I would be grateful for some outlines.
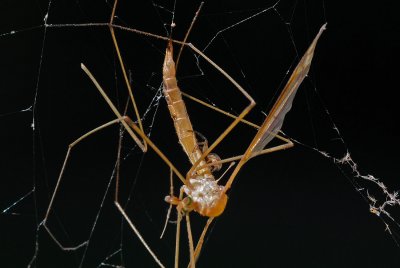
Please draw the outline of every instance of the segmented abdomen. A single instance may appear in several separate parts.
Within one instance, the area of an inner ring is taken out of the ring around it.
[[[166,52],[163,68],[163,92],[166,99],[171,116],[173,120],[175,129],[177,133],[179,141],[189,158],[191,163],[193,164],[201,157],[202,153],[198,145],[189,116],[187,112],[185,104],[182,98],[181,92],[177,84],[176,76],[175,63],[173,60],[173,55],[172,44],[169,42]],[[206,173],[211,174],[210,168],[203,168],[199,173]],[[201,161],[200,165],[205,165],[205,161]]]

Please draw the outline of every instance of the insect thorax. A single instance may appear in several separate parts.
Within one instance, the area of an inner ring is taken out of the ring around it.
[[[191,199],[193,203],[194,210],[204,216],[217,216],[222,213],[225,207],[227,199],[226,195],[224,193],[224,186],[218,185],[214,177],[206,174],[204,175],[197,175],[194,177],[189,179],[189,183],[183,186],[183,190]]]

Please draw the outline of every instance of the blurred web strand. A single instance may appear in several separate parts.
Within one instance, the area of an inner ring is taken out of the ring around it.
[[[152,110],[155,109],[154,113],[153,113],[150,125],[148,126],[148,130],[146,133],[147,136],[150,137],[152,132],[153,127],[160,102],[163,96],[162,91],[162,86],[160,85],[156,92],[154,96],[143,115],[141,118],[142,122],[146,121],[147,118]],[[121,159],[125,160],[138,148],[137,144],[135,144],[129,151],[129,152],[125,154]],[[148,84],[146,86],[152,89],[156,89],[155,88]],[[123,132],[125,132],[124,129]]]
[[[275,4],[256,13],[251,15],[251,16],[245,18],[238,21],[233,24],[218,31],[214,36],[203,49],[202,52],[205,52],[210,45],[214,42],[216,38],[220,36],[221,34],[234,28],[255,18],[271,10],[273,10],[277,12],[278,14],[280,13],[276,10],[276,6],[279,4],[280,0],[278,0]]]
[[[122,254],[122,250],[121,248],[112,253],[103,260],[97,267],[97,268],[104,267],[114,267],[118,268],[123,266],[118,265],[110,264],[112,263],[108,263],[106,262],[110,260],[110,259],[118,254]]]
[[[34,193],[35,189],[34,187],[33,189],[28,192],[28,193],[24,195],[9,206],[2,211],[2,214],[20,215],[21,215],[20,213],[12,212],[8,212],[16,206],[22,201],[29,196]]]
[[[9,212],[9,210],[11,210],[26,198],[35,192],[35,187],[33,187],[30,191],[14,202],[9,206],[4,209],[3,208],[2,214],[21,215],[20,213],[13,212]],[[1,114],[0,117],[3,117],[13,115],[19,113],[28,112],[32,112],[33,105],[32,105],[27,108],[14,112],[4,113],[6,114]],[[1,34],[0,36],[1,38]]]
[[[151,120],[151,124],[148,126],[149,130],[147,134],[149,138],[150,137],[152,128],[153,128],[154,123],[158,108],[160,104],[160,100],[161,100],[163,96],[162,91],[162,86],[160,85],[149,105],[148,107],[141,118],[142,121],[146,121],[148,115],[151,111],[151,110],[155,109]]]
[[[33,183],[32,181],[33,198],[35,210],[35,220],[37,228],[36,227],[35,241],[35,245],[33,257],[27,266],[30,267],[35,264],[36,259],[39,251],[39,231],[42,224],[39,220],[39,211],[37,206],[36,189],[37,178],[36,177],[36,161],[35,163],[36,155],[36,121],[35,123],[36,117],[37,102],[38,98],[40,81],[43,59],[47,31],[47,27],[46,27],[50,9],[53,0],[49,0],[46,12],[43,19],[44,25],[43,39],[41,47],[40,57],[39,62],[37,79],[35,89],[34,97],[32,107],[32,121],[31,125],[32,131],[32,148],[33,170]],[[44,161],[44,158],[41,159]]]
[[[27,108],[21,110],[10,112],[5,113],[1,114],[0,113],[0,117],[4,117],[12,115],[19,113],[28,112],[32,112],[33,105],[32,107],[32,105]]]

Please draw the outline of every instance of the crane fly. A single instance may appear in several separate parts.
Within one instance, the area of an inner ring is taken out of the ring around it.
[[[175,267],[178,267],[179,259],[180,223],[185,216],[189,244],[190,258],[189,266],[193,268],[198,258],[208,229],[214,218],[222,214],[225,209],[228,199],[227,193],[238,173],[246,162],[253,157],[291,147],[293,144],[290,140],[279,135],[285,116],[289,111],[296,93],[301,83],[307,75],[318,39],[326,27],[326,24],[321,27],[318,33],[294,70],[287,83],[262,125],[258,129],[256,134],[244,154],[222,160],[212,152],[215,148],[239,123],[243,122],[256,126],[243,119],[255,105],[253,98],[227,73],[212,60],[192,44],[185,41],[173,40],[169,37],[164,37],[139,30],[118,25],[114,21],[118,0],[115,0],[109,23],[72,24],[76,27],[105,27],[109,28],[120,66],[134,111],[136,121],[124,114],[120,113],[89,69],[82,62],[81,67],[95,86],[109,106],[116,118],[88,132],[72,142],[69,146],[44,218],[40,226],[44,227],[56,244],[63,250],[69,251],[78,249],[87,245],[88,240],[75,246],[64,246],[62,242],[57,239],[48,226],[48,220],[72,149],[79,143],[98,131],[115,124],[120,124],[145,154],[150,146],[158,156],[164,161],[171,171],[171,194],[164,199],[172,206],[177,206],[178,218],[176,230],[175,255]],[[122,58],[115,33],[115,29],[132,32],[138,34],[167,41],[163,72],[164,93],[180,144],[187,155],[192,165],[184,177],[169,159],[144,132],[138,109]],[[217,71],[223,75],[248,101],[248,105],[236,116],[230,114],[180,91],[176,78],[176,67],[173,58],[173,44],[179,44],[189,48],[201,57]],[[182,95],[187,97],[234,119],[211,145],[207,146],[197,141],[196,134],[190,121]],[[157,264],[161,267],[165,267],[144,239],[120,203],[119,198],[119,178],[117,175],[115,185],[115,205],[130,227]],[[199,238],[195,248],[191,231],[189,214],[193,211],[209,218]],[[239,160],[225,185],[219,185],[212,172],[223,164]],[[173,173],[177,176],[183,184],[178,197],[173,195],[172,180]],[[284,144],[269,148],[265,148],[275,137],[285,142]]]
[[[308,74],[316,45],[320,36],[326,28],[326,23],[320,29],[313,41],[296,67],[274,105],[253,139],[248,148],[242,156],[231,158],[229,160],[241,159],[224,186],[218,184],[213,175],[209,167],[204,160],[208,155],[210,151],[206,151],[203,156],[198,143],[184,102],[182,99],[180,90],[177,84],[175,68],[175,64],[173,60],[173,54],[172,43],[169,42],[166,50],[163,68],[163,90],[179,141],[190,160],[193,165],[186,177],[185,183],[181,188],[181,192],[186,194],[185,198],[179,198],[172,196],[167,196],[166,201],[173,205],[177,205],[178,213],[188,215],[189,212],[194,211],[211,219],[203,229],[206,230],[213,218],[220,215],[225,209],[228,199],[226,193],[242,167],[252,156],[284,149],[294,145],[291,141],[281,137],[281,139],[286,140],[285,144],[266,149],[265,148],[273,138],[277,136],[283,124],[285,116],[290,110],[296,93],[301,83]],[[194,260],[199,254],[204,237],[204,231],[200,238],[195,252],[191,254],[191,264],[194,268]],[[215,165],[226,161],[214,157],[210,165]],[[189,229],[190,227],[189,218],[187,216],[187,223]],[[189,240],[193,239],[189,234]],[[194,252],[191,247],[189,251]],[[188,242],[192,246],[192,241]],[[181,221],[179,216],[178,223]]]

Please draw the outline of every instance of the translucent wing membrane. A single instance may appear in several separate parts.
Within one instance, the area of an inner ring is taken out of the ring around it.
[[[251,156],[251,153],[263,150],[266,146],[277,134],[281,129],[285,116],[290,110],[296,93],[300,85],[308,73],[311,63],[316,45],[320,36],[326,28],[326,23],[320,29],[310,46],[307,50],[294,70],[283,90],[258,132],[254,138],[248,152],[247,159]]]

